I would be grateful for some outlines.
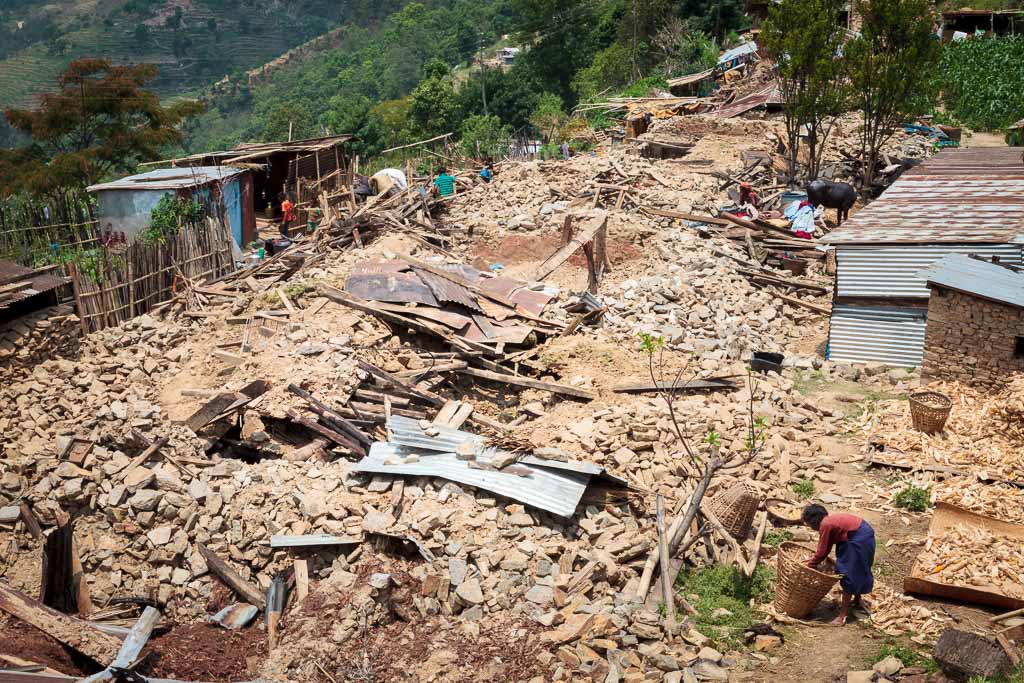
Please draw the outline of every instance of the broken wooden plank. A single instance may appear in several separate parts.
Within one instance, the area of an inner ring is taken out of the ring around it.
[[[611,388],[614,393],[644,393],[655,392],[682,393],[693,391],[722,390],[736,390],[738,386],[724,379],[709,379],[707,380],[692,380],[681,383],[676,386],[657,384],[649,382],[621,383]]]
[[[290,418],[295,422],[315,433],[326,438],[330,441],[362,457],[366,457],[367,452],[361,445],[351,438],[347,436],[318,423],[303,417],[293,410],[287,411]]]
[[[134,469],[143,465],[152,457],[158,453],[161,449],[169,443],[168,437],[160,437],[144,449],[142,453],[131,461],[122,471],[120,478],[123,481],[126,476]]]
[[[41,539],[43,535],[42,527],[38,519],[27,502],[23,502],[19,505],[20,515],[26,529],[34,539]]]
[[[465,368],[455,372],[475,377],[520,386],[542,390],[587,400],[592,400],[596,398],[596,393],[589,390],[556,383],[530,379],[525,377],[482,370],[475,368]]]
[[[354,438],[365,446],[370,446],[373,441],[355,425],[342,415],[314,397],[310,393],[293,384],[287,386],[288,391],[305,400],[318,415],[330,417],[332,423],[337,423],[337,426],[343,428],[344,432]]]
[[[103,683],[107,681],[122,680],[122,676],[116,670],[127,670],[132,668],[140,661],[142,652],[161,616],[160,611],[151,606],[146,606],[142,614],[130,630],[113,662],[105,670],[84,679],[80,683]]]
[[[443,398],[431,392],[424,391],[380,368],[360,359],[357,359],[358,366],[365,371],[385,384],[389,385],[397,389],[401,392],[421,399],[434,406],[443,406],[445,402]]]
[[[293,563],[293,569],[295,578],[296,600],[296,604],[301,604],[309,594],[308,562],[304,559],[296,559]]]
[[[237,593],[247,602],[263,610],[266,605],[265,596],[253,585],[247,581],[203,543],[197,543],[196,546],[206,562],[209,569],[229,587]]]
[[[89,622],[63,614],[46,606],[16,590],[4,584],[0,584],[0,609],[48,634],[63,644],[102,664],[114,660],[121,646],[121,641],[116,637],[105,633]]]
[[[542,281],[564,263],[577,251],[586,244],[591,242],[600,230],[606,229],[608,217],[607,211],[595,211],[588,224],[564,246],[548,257],[535,269],[529,279],[533,281]]]

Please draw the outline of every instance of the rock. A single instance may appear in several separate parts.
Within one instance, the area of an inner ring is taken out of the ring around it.
[[[900,671],[903,667],[903,663],[897,658],[893,656],[890,656],[878,662],[872,667],[875,672],[885,677],[891,677]]]
[[[123,481],[124,486],[130,491],[134,492],[147,487],[155,480],[156,476],[155,472],[145,467],[135,467],[127,473]]]
[[[465,580],[468,572],[468,565],[466,561],[458,558],[449,558],[449,573],[452,586],[460,586]]]
[[[482,590],[479,582],[476,578],[472,578],[463,582],[457,589],[456,594],[463,602],[469,605],[480,605],[484,600]]]
[[[509,523],[515,526],[520,526],[525,527],[534,525],[534,519],[527,513],[516,513],[509,516]]]
[[[147,533],[147,537],[154,546],[163,546],[169,543],[174,530],[171,526],[163,526],[154,529]]]
[[[842,497],[832,493],[828,492],[824,492],[818,496],[819,500],[823,503],[831,505],[837,504],[843,501]]]
[[[755,637],[754,644],[754,650],[760,652],[774,650],[782,645],[782,640],[779,636],[763,635],[759,635]]]
[[[872,683],[875,671],[851,671],[847,673],[847,683]]]
[[[694,674],[699,681],[716,681],[725,682],[729,680],[729,675],[728,670],[711,661],[700,659],[692,667]]]
[[[141,512],[151,512],[155,510],[164,494],[163,492],[146,489],[136,492],[128,501],[130,507],[134,510]]]
[[[546,606],[552,602],[553,598],[553,590],[551,587],[538,584],[529,589],[524,596],[526,600],[542,606]]]
[[[717,663],[721,661],[723,657],[722,653],[711,647],[705,646],[697,653],[697,658]]]

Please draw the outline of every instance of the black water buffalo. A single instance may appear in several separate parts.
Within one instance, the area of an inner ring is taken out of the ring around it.
[[[838,183],[818,179],[809,183],[806,189],[809,202],[815,206],[837,209],[838,225],[848,218],[849,211],[853,206],[857,197],[856,188],[846,183]]]

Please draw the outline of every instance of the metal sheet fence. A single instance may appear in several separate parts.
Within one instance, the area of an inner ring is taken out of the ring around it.
[[[202,225],[183,229],[163,243],[148,244],[140,240],[124,248],[98,249],[91,261],[69,263],[68,269],[73,285],[76,304],[85,334],[118,324],[149,311],[159,304],[169,300],[189,285],[189,281],[199,282],[220,277],[235,270],[231,232],[223,222],[208,218]]]

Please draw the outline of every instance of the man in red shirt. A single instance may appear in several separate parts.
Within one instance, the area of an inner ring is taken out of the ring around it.
[[[846,623],[852,598],[855,606],[860,605],[860,596],[871,592],[873,588],[872,568],[875,550],[875,540],[873,528],[863,519],[847,513],[829,514],[822,505],[812,504],[804,508],[801,520],[820,534],[816,553],[806,564],[815,569],[828,555],[832,547],[836,546],[836,570],[841,576],[840,584],[843,592],[840,613],[832,623],[839,626]]]
[[[289,238],[289,228],[291,223],[294,219],[294,205],[291,201],[289,196],[286,193],[283,197],[281,206],[282,214],[282,219],[280,227],[280,231],[283,237]]]

